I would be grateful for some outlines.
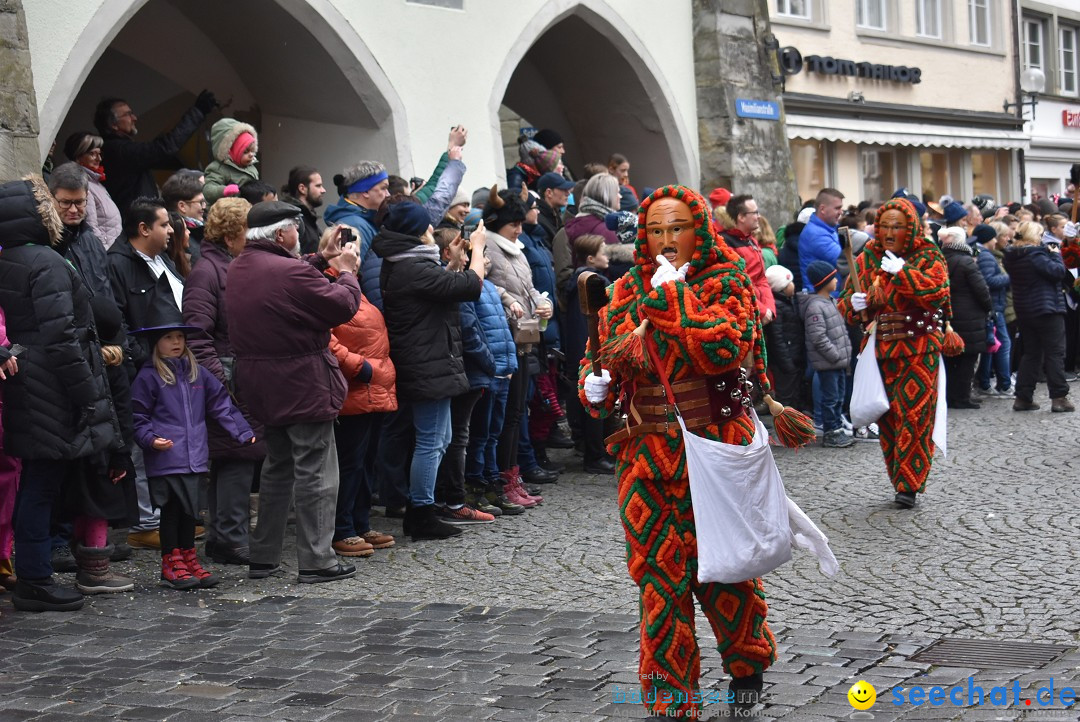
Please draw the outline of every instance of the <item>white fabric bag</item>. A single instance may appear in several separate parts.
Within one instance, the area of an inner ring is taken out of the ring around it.
[[[756,428],[753,441],[747,446],[722,443],[697,436],[686,429],[681,417],[677,417],[682,429],[697,536],[699,582],[736,583],[762,576],[791,560],[793,537],[789,523],[788,499],[769,446],[768,432],[756,415],[751,412]]]
[[[854,428],[863,427],[875,422],[889,410],[889,403],[878,362],[875,355],[876,325],[858,357],[854,373],[850,409],[850,420]]]
[[[946,391],[947,385],[944,356],[939,358],[939,369],[937,383],[937,400],[935,412],[935,421],[932,433],[932,439],[937,450],[941,452],[943,458],[947,457],[947,412]]]

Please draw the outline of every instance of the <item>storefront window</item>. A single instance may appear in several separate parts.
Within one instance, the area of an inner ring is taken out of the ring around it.
[[[800,197],[805,200],[815,197],[818,191],[830,185],[827,181],[828,171],[827,153],[828,149],[826,141],[810,139],[790,139],[790,146],[798,190]]]
[[[896,188],[901,184],[897,182],[896,171],[896,155],[895,150],[870,147],[861,149],[862,177],[862,195],[860,200],[870,200],[879,202],[891,197]]]
[[[999,173],[997,153],[993,151],[985,152],[972,151],[971,156],[974,195],[987,194],[999,199],[998,190],[998,181]]]
[[[948,152],[943,150],[938,151],[930,150],[922,150],[920,154],[923,199],[928,201],[932,200],[936,202],[941,196],[949,193],[950,180]]]

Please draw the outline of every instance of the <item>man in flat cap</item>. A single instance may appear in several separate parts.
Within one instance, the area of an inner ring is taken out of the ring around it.
[[[299,583],[330,581],[355,576],[355,567],[340,564],[332,547],[339,472],[332,428],[346,394],[346,382],[329,347],[330,329],[350,320],[358,310],[362,294],[355,275],[359,261],[351,243],[328,262],[340,273],[334,282],[299,257],[299,224],[303,222],[300,208],[277,200],[255,204],[248,213],[247,246],[229,266],[226,293],[231,338],[235,352],[237,392],[266,430],[267,458],[262,471],[258,523],[250,538],[250,578],[265,578],[279,570],[289,506],[295,494]]]

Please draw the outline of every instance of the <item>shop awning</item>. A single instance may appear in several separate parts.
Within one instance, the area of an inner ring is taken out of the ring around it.
[[[795,114],[785,116],[788,139],[809,139],[892,146],[937,147],[951,148],[1028,149],[1030,145],[1029,137],[1020,130],[969,127],[923,123],[890,121],[860,118],[820,117]]]

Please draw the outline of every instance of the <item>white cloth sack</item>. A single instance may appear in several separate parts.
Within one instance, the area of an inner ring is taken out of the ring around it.
[[[767,429],[753,413],[756,428],[753,441],[747,446],[724,443],[703,438],[687,431],[681,417],[678,422],[682,428],[697,536],[699,582],[735,583],[759,577],[791,560],[792,536],[788,518],[788,500],[769,446]]]
[[[937,398],[934,427],[932,433],[932,439],[937,450],[941,451],[943,459],[947,456],[947,413],[946,390],[946,374],[943,355],[939,359],[939,369],[937,383]]]
[[[792,499],[787,498],[789,522],[792,533],[792,544],[811,552],[818,558],[820,570],[828,576],[835,576],[839,569],[839,565],[828,544],[828,539]]]
[[[889,403],[878,362],[875,355],[876,325],[858,357],[854,373],[850,409],[850,420],[854,428],[863,427],[875,422],[889,410]]]

